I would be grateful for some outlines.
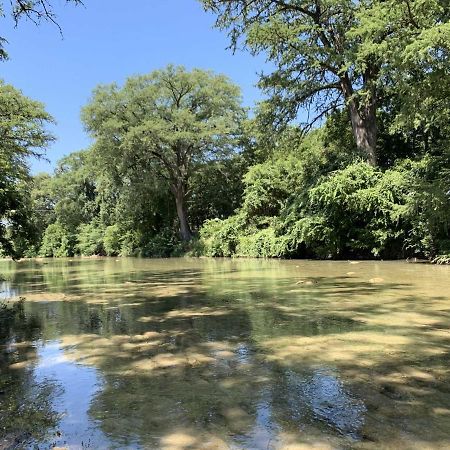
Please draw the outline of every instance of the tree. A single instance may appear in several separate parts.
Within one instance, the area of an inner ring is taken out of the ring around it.
[[[0,246],[4,254],[17,256],[13,241],[27,233],[30,224],[28,215],[30,199],[29,184],[30,178],[28,164],[28,157],[42,157],[44,149],[55,139],[46,129],[46,125],[53,121],[52,117],[45,111],[43,105],[26,97],[19,91],[9,85],[0,82]]]
[[[73,233],[80,224],[88,223],[96,217],[98,213],[97,195],[95,178],[95,174],[92,165],[92,157],[89,150],[85,150],[72,153],[62,158],[58,163],[50,187],[55,202],[54,209],[57,220]]]
[[[46,173],[40,173],[32,177],[31,184],[31,201],[33,212],[35,226],[39,237],[39,243],[45,230],[49,224],[55,222],[57,218],[55,211],[56,198],[54,186],[54,178]]]
[[[10,13],[16,26],[18,25],[19,21],[23,18],[30,20],[37,25],[43,21],[48,21],[56,25],[61,33],[61,29],[56,19],[56,15],[53,10],[52,3],[47,0],[10,0]],[[4,47],[4,45],[7,41],[5,37],[0,37],[0,60],[4,60],[8,58],[8,55]],[[83,4],[82,0],[65,0],[66,3]],[[2,2],[0,2],[0,15],[5,16],[5,9]]]
[[[196,164],[227,156],[232,150],[244,112],[240,105],[240,90],[227,77],[198,69],[188,72],[182,67],[169,66],[162,70],[155,71],[147,75],[130,77],[121,89],[116,84],[97,87],[89,105],[84,108],[82,116],[88,130],[96,141],[93,150],[103,161],[119,174],[131,174],[142,179],[146,177],[159,177],[167,183],[175,200],[176,209],[180,225],[180,233],[183,240],[189,240],[192,236],[187,214],[186,201],[189,195],[189,180]]]
[[[245,173],[249,166],[241,153],[234,157],[226,160],[217,161],[213,161],[206,164],[198,165],[190,180],[189,189],[191,193],[188,203],[188,211],[191,223],[198,230],[207,219],[218,218],[222,219],[231,215],[239,206],[242,200],[243,186],[242,180]]]
[[[275,71],[261,77],[260,85],[270,94],[270,104],[277,120],[290,120],[296,117],[300,106],[315,113],[308,121],[309,126],[333,110],[346,106],[350,117],[354,138],[358,148],[372,165],[377,164],[377,109],[387,84],[392,90],[423,68],[416,64],[410,53],[421,51],[425,53],[428,60],[440,60],[447,54],[450,40],[449,7],[447,0],[203,0],[205,8],[218,14],[217,26],[229,29],[233,47],[237,45],[240,37],[244,35],[245,43],[253,53],[264,52],[269,60],[275,64]]]

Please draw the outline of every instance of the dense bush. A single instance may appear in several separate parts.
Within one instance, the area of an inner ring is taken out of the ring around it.
[[[41,247],[39,252],[40,256],[49,257],[60,257],[71,256],[75,253],[76,237],[71,233],[59,222],[55,222],[47,227],[44,233]]]
[[[405,161],[402,166],[410,172],[411,185],[407,211],[410,223],[409,232],[404,243],[410,251],[428,258],[433,258],[439,255],[443,255],[439,262],[444,262],[446,254],[450,253],[450,172],[450,152],[448,151],[437,157],[426,157],[416,163]]]
[[[94,221],[87,224],[83,224],[78,227],[77,238],[77,242],[76,249],[78,253],[84,256],[101,255],[105,253],[104,246],[104,229],[98,221]]]
[[[245,196],[241,210],[234,216],[225,220],[214,220],[206,222],[200,233],[205,255],[213,256],[300,257],[314,256],[324,258],[357,257],[381,257],[396,258],[410,255],[430,257],[448,252],[450,215],[450,200],[443,181],[435,179],[436,173],[441,173],[442,165],[447,162],[426,157],[416,161],[406,160],[388,170],[373,167],[364,162],[358,162],[319,177],[314,185],[310,186],[307,173],[301,163],[291,164],[284,158],[267,167],[260,165],[250,170],[246,178]],[[255,173],[258,183],[252,182]]]
[[[321,257],[358,256],[379,256],[386,252],[392,251],[392,256],[398,255],[401,248],[399,240],[403,233],[403,219],[408,191],[407,174],[393,170],[389,170],[383,173],[380,169],[376,169],[366,163],[356,163],[322,178],[308,193],[308,202],[305,209],[299,213],[305,216],[294,222],[289,232],[292,239],[303,244],[317,255]]]
[[[122,244],[121,241],[121,232],[120,228],[118,224],[116,224],[106,227],[103,238],[103,247],[107,256],[116,256],[120,254]]]
[[[251,167],[244,178],[245,185],[243,202],[241,210],[245,217],[251,218],[256,216],[267,217],[277,216],[290,196],[302,182],[303,175],[304,173],[302,163],[291,154],[286,158],[269,161]]]
[[[239,215],[224,220],[216,219],[207,220],[200,231],[200,236],[205,256],[224,257],[232,256],[235,254],[238,242],[238,237],[244,228],[244,223]]]
[[[169,257],[174,251],[178,241],[177,236],[175,236],[172,230],[166,229],[149,239],[142,245],[139,252],[140,256],[149,257]]]
[[[259,230],[255,229],[253,233],[248,233],[239,237],[238,244],[236,250],[236,255],[243,257],[252,257],[256,256],[265,258],[268,257],[277,257],[286,256],[287,251],[286,247],[285,236],[277,235],[276,227],[268,226],[267,228]]]

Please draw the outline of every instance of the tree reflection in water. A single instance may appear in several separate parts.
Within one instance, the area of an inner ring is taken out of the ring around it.
[[[56,427],[58,416],[54,410],[52,402],[58,390],[58,386],[50,380],[40,379],[36,376],[35,365],[37,358],[37,342],[39,338],[41,323],[33,316],[26,316],[23,301],[0,304],[0,448],[4,449],[13,448],[22,448],[38,441],[45,439],[50,435],[46,432]]]

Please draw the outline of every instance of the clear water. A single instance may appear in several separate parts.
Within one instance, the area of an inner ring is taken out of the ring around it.
[[[2,285],[3,296],[25,296],[26,325],[2,342],[0,364],[0,448],[73,448],[219,449],[293,449],[315,448],[334,449],[425,449],[450,448],[450,267],[394,262],[342,262],[182,259],[156,260],[100,258],[0,262],[0,272],[9,280]],[[30,422],[40,433],[29,432]]]

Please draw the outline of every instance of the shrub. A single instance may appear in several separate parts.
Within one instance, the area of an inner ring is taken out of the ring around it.
[[[243,229],[242,216],[236,215],[224,220],[216,219],[207,220],[202,228],[200,232],[200,236],[203,243],[205,254],[206,256],[227,257],[234,255],[238,244],[239,235]]]
[[[86,256],[99,255],[104,254],[103,238],[104,234],[104,230],[100,223],[96,221],[87,224],[83,224],[78,227],[77,239],[77,243],[76,248],[79,254]]]
[[[55,222],[47,227],[44,233],[41,247],[39,251],[40,256],[49,257],[63,257],[72,256],[74,252],[76,240],[74,235],[67,230],[61,223]]]
[[[380,256],[390,248],[397,248],[402,243],[396,242],[402,235],[402,215],[405,209],[406,198],[408,191],[407,176],[401,172],[389,170],[384,173],[379,169],[374,168],[361,161],[322,178],[308,193],[308,204],[306,217],[302,218],[297,225],[298,229],[307,248],[311,248],[319,256],[324,256],[325,250],[330,257],[351,255],[366,256]]]
[[[271,258],[275,257],[286,256],[285,241],[284,236],[277,236],[276,231],[273,227],[269,227],[261,230],[257,230],[253,233],[240,236],[238,245],[236,251],[236,256],[254,257]]]
[[[123,234],[120,240],[121,244],[120,251],[120,256],[135,256],[138,252],[139,247],[140,243],[140,238],[137,232],[133,230],[130,230]]]
[[[151,257],[169,257],[173,252],[178,240],[174,234],[171,229],[166,229],[148,239],[146,243],[142,247],[140,251],[140,256]]]
[[[405,240],[407,251],[416,255],[432,258],[439,254],[444,255],[450,252],[449,237],[450,225],[450,193],[449,189],[450,183],[450,151],[440,157],[427,157],[415,162],[408,160],[404,161],[400,167],[410,173],[410,192],[405,213],[410,223]]]
[[[116,256],[120,254],[122,244],[121,239],[121,231],[118,225],[114,224],[105,228],[103,239],[103,246],[105,251],[108,256]]]
[[[200,257],[206,254],[205,244],[202,240],[195,236],[188,244],[187,246],[182,242],[174,248],[171,256],[181,256],[196,257]]]
[[[432,257],[439,254],[444,255],[435,261],[444,262],[450,249],[445,243],[449,242],[450,200],[446,180],[435,178],[446,162],[427,157],[417,161],[406,160],[385,171],[371,166],[364,162],[357,162],[319,177],[312,186],[298,164],[289,164],[293,174],[286,174],[286,161],[273,165],[270,169],[261,164],[250,170],[246,180],[247,185],[242,209],[235,215],[225,220],[206,221],[200,233],[204,253],[209,256],[297,257],[313,256],[323,258],[366,257],[382,257],[395,258],[413,255]],[[295,179],[297,184],[289,185]]]

